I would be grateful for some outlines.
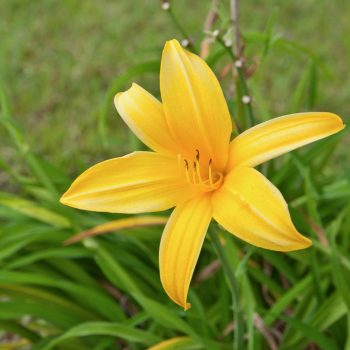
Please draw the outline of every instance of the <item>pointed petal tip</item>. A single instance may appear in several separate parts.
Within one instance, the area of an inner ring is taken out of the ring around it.
[[[300,234],[301,238],[300,244],[300,248],[298,249],[305,249],[311,247],[313,243],[312,244],[312,240]]]
[[[176,46],[180,46],[181,48],[181,46],[178,40],[174,38],[169,40],[168,39],[165,43],[165,46],[170,46],[172,45]]]
[[[114,97],[114,104],[117,109],[117,107],[118,99],[122,96],[124,92],[118,92]]]
[[[186,302],[184,306],[182,307],[184,307],[184,311],[186,311],[190,309],[191,308],[191,304]]]
[[[182,307],[184,311],[188,311],[192,306],[190,302],[189,304],[187,301],[187,292],[186,294],[182,300],[180,300],[176,298],[173,297],[173,293],[170,293],[166,290],[165,290],[167,294],[173,302]]]
[[[174,51],[172,50],[177,51],[184,50],[184,49],[177,39],[166,40],[163,50],[163,54],[169,52]]]
[[[298,239],[295,243],[291,243],[290,245],[283,247],[282,247],[279,249],[273,249],[271,250],[275,250],[283,252],[288,252],[306,249],[312,246],[312,241],[308,238],[302,235],[298,232],[296,230],[296,234],[298,235],[297,239]]]
[[[129,88],[127,90],[116,93],[116,95],[114,97],[114,104],[117,110],[121,99],[123,95],[124,95],[129,92],[136,89],[141,88],[139,85],[133,82]]]
[[[170,217],[166,225],[161,239],[159,253],[159,261],[160,279],[166,293],[172,301],[181,307],[186,311],[192,306],[187,300],[190,283],[203,243],[212,215],[210,196],[199,195],[176,207]]]
[[[70,198],[71,196],[69,194],[70,189],[68,189],[61,197],[59,200],[59,201],[62,205],[74,207],[74,204]]]
[[[66,205],[66,202],[63,195],[59,200],[59,201],[62,205]]]
[[[341,117],[336,114],[328,112],[324,112],[325,117],[326,117],[330,120],[334,121],[335,126],[334,124],[335,129],[337,129],[337,132],[343,130],[346,126],[343,121]]]

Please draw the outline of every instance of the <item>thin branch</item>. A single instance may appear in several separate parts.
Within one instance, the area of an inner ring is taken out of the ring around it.
[[[219,0],[212,0],[211,8],[210,9],[205,20],[203,28],[203,32],[207,34],[208,33],[212,32],[214,23],[215,23],[218,17],[218,6]],[[214,41],[212,36],[207,35],[202,41],[201,45],[200,46],[200,56],[204,59],[208,57],[210,51],[210,47],[213,42]]]
[[[230,288],[232,296],[232,302],[234,317],[235,332],[234,337],[234,349],[238,350],[244,350],[244,328],[243,317],[240,304],[240,296],[238,283],[236,279],[235,272],[230,261],[226,251],[222,245],[219,235],[219,231],[214,228],[208,231],[218,256],[222,265],[223,270],[227,279],[228,284]]]
[[[236,58],[236,59],[240,59],[242,55],[242,47],[240,41],[240,35],[239,26],[240,22],[239,21],[239,0],[231,0],[230,3],[230,10],[232,25],[232,29],[233,41],[234,45],[232,46],[233,52]]]
[[[246,119],[243,128],[250,127],[255,124],[254,116],[251,104],[252,100],[249,91],[246,81],[243,52],[243,47],[241,43],[240,31],[239,10],[239,0],[230,0],[230,15],[231,19],[232,31],[233,44],[231,49],[232,55],[235,65],[236,70],[239,80],[241,93],[239,97],[239,103],[242,105],[245,112]]]

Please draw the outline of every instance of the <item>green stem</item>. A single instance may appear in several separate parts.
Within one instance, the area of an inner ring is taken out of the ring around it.
[[[177,19],[172,10],[172,8],[171,7],[168,11],[171,18],[175,26],[179,31],[184,38],[185,39],[189,39],[189,37],[186,31],[182,26],[178,20]]]
[[[242,99],[244,95],[245,96],[249,97],[250,99],[252,98],[250,94],[244,74],[243,70],[243,66],[241,67],[236,67],[236,70],[238,74],[243,93]],[[244,103],[244,107],[247,118],[248,123],[248,127],[250,127],[254,126],[255,122],[254,114],[252,109],[251,100],[247,103]]]
[[[171,19],[177,29],[181,34],[183,37],[183,38],[188,40],[188,47],[190,47],[194,53],[198,53],[198,52],[195,46],[191,40],[189,35],[185,29],[182,25],[178,20],[175,15],[172,9],[172,7],[171,7],[166,11],[168,12]]]
[[[255,119],[251,103],[251,101],[248,103],[243,103],[243,96],[247,96],[251,98],[250,92],[247,83],[244,73],[244,68],[242,60],[238,59],[230,47],[226,46],[226,45],[222,38],[218,37],[216,39],[218,43],[220,43],[230,57],[233,63],[238,76],[239,89],[236,88],[237,97],[237,101],[239,105],[244,111],[245,116],[246,120],[241,127],[243,132],[247,128],[255,125]],[[239,60],[241,62],[241,66],[237,66],[236,62]]]
[[[235,329],[234,340],[234,345],[233,349],[240,350],[244,350],[243,336],[244,332],[243,325],[243,319],[239,301],[239,288],[234,271],[232,265],[224,248],[221,242],[220,243],[219,230],[209,230],[209,234],[216,251],[219,258],[229,285],[231,291],[232,297],[232,304],[233,308]]]

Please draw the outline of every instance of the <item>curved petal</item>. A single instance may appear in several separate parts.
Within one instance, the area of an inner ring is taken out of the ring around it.
[[[146,145],[153,150],[162,153],[179,153],[177,147],[170,134],[166,121],[162,105],[159,101],[144,89],[138,85],[134,83],[129,90],[117,94],[114,99],[115,106],[118,112],[124,121],[136,136]]]
[[[77,208],[87,210],[120,213],[134,213],[166,210],[173,207],[194,195],[195,187],[188,184],[185,180],[177,161],[176,157],[150,152],[135,152],[123,157],[111,159],[100,163],[87,170],[76,179],[68,190],[61,198],[61,203]]]
[[[188,349],[194,345],[195,345],[193,339],[190,337],[184,336],[181,336],[177,337],[162,341],[159,343],[147,349],[150,350],[174,350],[183,348],[187,348]]]
[[[65,245],[69,245],[80,241],[89,237],[93,237],[99,235],[105,234],[111,232],[116,232],[122,230],[126,230],[131,229],[137,227],[142,227],[160,225],[164,225],[168,222],[168,217],[162,216],[148,215],[150,216],[134,216],[110,221],[96,226],[92,228],[79,233],[72,236],[64,242]]]
[[[210,201],[210,195],[207,195],[194,198],[176,207],[173,212],[165,228],[161,239],[159,256],[160,274],[161,281],[166,292],[173,301],[187,310],[191,305],[186,302],[190,282],[193,274],[208,227],[212,217],[212,211]]]
[[[289,214],[287,205],[278,189],[261,174],[255,169],[242,167],[238,167],[227,176],[223,185],[213,196],[213,213],[214,219],[228,231],[245,241],[256,246],[268,249],[280,251],[289,251],[307,248],[311,245],[311,241],[297,232],[292,222]]]
[[[174,138],[182,148],[182,152],[188,157],[194,157],[197,148],[201,154],[201,159],[207,164],[212,157],[214,167],[219,171],[224,170],[227,162],[229,141],[232,130],[232,123],[224,96],[218,81],[214,74],[203,60],[197,56],[183,49],[175,39],[166,43],[163,51],[160,75],[160,87],[163,104],[170,131]]]
[[[340,117],[332,113],[320,112],[311,112],[309,113],[301,113],[288,115],[270,120],[251,128],[239,135],[231,142],[230,149],[230,158],[228,168],[229,170],[238,165],[244,165],[253,167],[266,161],[302,146],[336,133],[345,127]]]

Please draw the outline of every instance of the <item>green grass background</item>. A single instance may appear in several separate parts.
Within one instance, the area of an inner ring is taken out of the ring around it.
[[[84,212],[61,206],[57,200],[76,175],[98,161],[143,147],[126,129],[113,106],[113,94],[129,87],[133,80],[159,95],[158,67],[162,47],[166,39],[183,38],[158,1],[108,1],[0,0],[0,338],[0,339],[0,349],[69,350],[144,349],[162,340],[180,335],[187,337],[177,349],[232,349],[230,293],[221,269],[208,273],[201,280],[201,272],[217,258],[210,240],[206,240],[196,271],[189,298],[193,306],[186,314],[168,299],[161,287],[157,265],[160,227],[130,229],[88,240],[66,248],[62,243],[74,234],[110,220],[125,216]],[[226,252],[236,270],[242,296],[241,304],[245,317],[246,348],[250,350],[270,349],[269,336],[284,350],[321,349],[327,350],[350,349],[350,258],[350,221],[349,132],[345,132],[270,162],[260,169],[278,186],[288,202],[294,222],[299,230],[313,239],[313,247],[305,251],[285,254],[254,248],[223,232]],[[245,41],[248,67],[257,66],[257,70],[248,81],[257,122],[288,113],[312,110],[332,111],[350,121],[348,63],[350,59],[350,3],[345,1],[246,1],[241,2],[241,30]],[[172,9],[197,46],[202,36],[203,23],[211,2],[175,0]],[[209,62],[218,75],[229,61],[216,44]],[[232,111],[236,110],[232,78],[226,77],[221,82]],[[221,1],[219,29],[227,27],[228,1]]]
[[[156,0],[115,1],[103,0],[99,1],[7,0],[0,2],[0,26],[1,32],[0,55],[0,78],[9,98],[13,116],[27,132],[27,140],[35,150],[47,158],[76,172],[75,164],[125,153],[125,129],[112,106],[107,114],[112,147],[103,150],[96,135],[97,116],[107,90],[115,78],[135,63],[158,58],[164,41],[171,38],[182,38]],[[331,1],[250,1],[242,2],[241,28],[244,35],[254,31],[265,31],[270,20],[275,18],[274,32],[307,48],[320,58],[322,65],[319,69],[317,100],[313,109],[332,111],[346,118],[350,112],[350,82],[347,78],[350,59],[350,24],[346,15],[350,10],[350,3],[341,0]],[[259,89],[264,96],[273,116],[293,112],[290,108],[291,97],[297,85],[308,66],[308,58],[297,57],[277,49],[269,58],[259,76]],[[211,1],[193,1],[175,0],[174,12],[180,16],[183,25],[197,40],[201,34],[204,19]],[[1,134],[1,150],[11,158],[11,148]],[[155,93],[158,86],[158,77],[154,75],[149,79]],[[257,50],[251,49],[248,56],[261,56]],[[136,81],[143,83],[146,78],[140,77]],[[299,111],[308,109],[305,104],[300,107]],[[129,82],[123,88],[129,88]]]

